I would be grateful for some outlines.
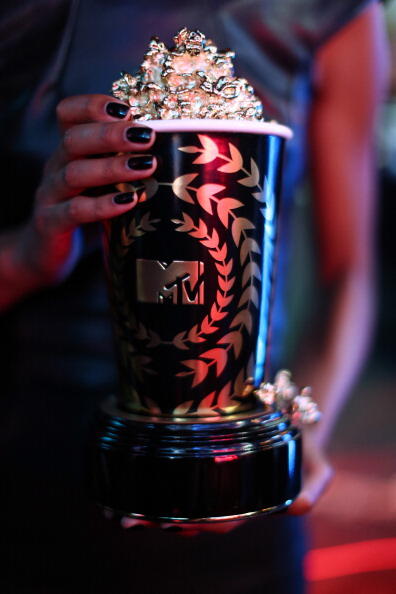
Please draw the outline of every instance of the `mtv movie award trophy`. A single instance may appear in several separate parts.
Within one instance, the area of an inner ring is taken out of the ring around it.
[[[262,383],[265,369],[283,144],[292,134],[287,127],[262,121],[262,107],[246,80],[233,77],[232,52],[221,53],[198,31],[181,30],[175,38],[175,47],[169,50],[154,37],[138,76],[125,75],[113,85],[113,94],[131,105],[131,119],[147,122],[158,133],[154,151],[160,161],[154,177],[124,188],[135,193],[136,207],[106,224],[105,251],[119,362],[120,388],[117,397],[105,403],[95,440],[94,463],[94,488],[96,500],[106,508],[131,517],[173,522],[235,519],[286,508],[300,491],[301,443],[300,430],[291,424],[291,412],[296,409],[293,388],[285,371],[279,375],[274,385]],[[311,399],[303,394],[306,406]]]

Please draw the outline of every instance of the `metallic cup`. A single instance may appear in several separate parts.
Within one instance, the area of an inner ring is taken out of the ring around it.
[[[167,521],[211,521],[238,518],[281,509],[291,502],[300,489],[301,445],[299,432],[282,413],[266,410],[246,388],[245,380],[251,376],[258,385],[265,375],[283,146],[291,131],[274,123],[191,121],[149,122],[158,132],[154,152],[160,161],[155,176],[124,189],[135,192],[136,208],[105,224],[105,253],[119,362],[120,386],[117,398],[105,403],[95,439],[94,457],[94,493],[102,506],[133,517]]]

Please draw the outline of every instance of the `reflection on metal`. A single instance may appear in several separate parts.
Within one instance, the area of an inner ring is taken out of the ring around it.
[[[259,329],[256,353],[256,366],[254,374],[254,382],[259,384],[264,376],[264,371],[267,360],[267,346],[270,317],[270,311],[272,292],[273,269],[274,265],[278,217],[277,206],[277,199],[275,191],[277,187],[276,180],[280,157],[281,147],[275,137],[268,137],[268,159],[266,181],[264,190],[266,207],[265,212],[265,219],[263,243],[263,256],[261,276],[262,276],[262,288],[260,308]]]
[[[137,259],[136,264],[136,273],[137,301],[144,303],[152,303],[182,305],[200,305],[204,304],[204,266],[203,262],[195,261],[161,261],[142,259]]]

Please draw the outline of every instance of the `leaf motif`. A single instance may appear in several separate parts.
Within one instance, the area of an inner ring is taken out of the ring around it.
[[[251,165],[251,175],[252,179],[255,183],[253,184],[257,186],[259,184],[259,180],[260,174],[258,167],[254,159],[252,157],[250,161]]]
[[[161,414],[161,410],[158,405],[159,404],[153,401],[153,400],[146,396],[144,398],[147,408],[151,413],[151,414],[156,415]]]
[[[215,265],[219,273],[225,276],[228,276],[230,273],[232,269],[232,266],[233,262],[231,258],[229,261],[229,262],[224,265],[222,264],[218,264],[216,261]]]
[[[231,381],[225,385],[219,393],[217,400],[216,406],[220,408],[226,408],[230,403],[229,401],[231,393]]]
[[[190,233],[190,235],[196,238],[201,239],[207,236],[208,235],[208,231],[207,227],[205,223],[202,219],[199,219],[199,226],[197,230],[193,232]]]
[[[194,343],[201,342],[205,342],[205,339],[203,338],[198,335],[198,325],[196,325],[189,331],[188,336],[188,340]]]
[[[183,364],[193,370],[194,374],[193,382],[192,383],[192,387],[196,386],[203,382],[206,377],[208,373],[209,368],[207,363],[206,363],[200,359],[193,359],[191,360],[186,360],[182,361]]]
[[[243,391],[245,378],[245,373],[243,367],[240,372],[239,372],[234,384],[234,391],[235,391],[237,395],[241,395]]]
[[[254,285],[250,285],[243,291],[242,295],[238,304],[238,308],[239,307],[243,305],[248,301],[252,302],[258,309],[259,305],[259,297],[258,292],[255,286]]]
[[[146,199],[148,199],[154,196],[158,190],[159,185],[158,181],[155,178],[151,177],[146,179],[142,180],[144,185],[146,197]]]
[[[234,349],[235,359],[239,356],[242,346],[242,334],[238,331],[232,331],[221,338],[218,342],[218,344],[223,344],[232,345],[233,351]]]
[[[231,161],[224,165],[218,168],[218,171],[222,172],[231,173],[238,171],[242,168],[243,164],[242,156],[239,150],[231,143],[229,143],[229,146]]]
[[[251,221],[243,217],[239,217],[233,221],[231,230],[234,241],[237,247],[238,247],[240,240],[241,232],[247,229],[254,229],[255,227]]]
[[[121,192],[132,192],[136,193],[137,190],[140,189],[139,187],[127,182],[124,182],[116,184],[116,188]]]
[[[145,231],[155,231],[156,229],[151,223],[150,219],[149,221],[150,214],[148,211],[147,213],[143,215],[140,221],[139,226]]]
[[[221,308],[223,308],[227,306],[232,300],[234,297],[233,295],[227,296],[227,297],[221,294],[219,290],[218,292],[217,290],[216,297],[217,302]]]
[[[204,149],[199,157],[196,158],[193,162],[193,164],[204,164],[212,161],[219,155],[218,148],[215,142],[207,136],[200,134],[199,133],[198,137]]]
[[[252,192],[252,196],[257,200],[262,203],[265,203],[265,193],[263,192]]]
[[[184,402],[176,407],[172,412],[172,415],[176,416],[179,415],[183,415],[188,414],[189,411],[192,406],[194,401],[193,400],[189,400],[189,401]]]
[[[251,165],[251,170],[250,175],[242,179],[238,180],[238,183],[248,187],[254,187],[258,185],[259,181],[259,171],[256,163],[252,157],[250,161]]]
[[[218,248],[217,250],[209,250],[209,252],[215,260],[220,261],[224,261],[227,255],[227,247],[226,243],[224,243],[222,249]]]
[[[194,146],[187,146],[185,147],[179,147],[178,150],[187,153],[195,153],[200,152],[203,150],[199,148]]]
[[[212,232],[212,239],[214,243],[216,246],[219,245],[220,239],[219,241],[219,236],[217,230],[214,228]]]
[[[227,312],[223,312],[219,311],[217,306],[215,302],[212,306],[210,314],[212,319],[215,321],[221,320],[222,319],[227,316]]]
[[[248,366],[247,364],[246,370],[247,376],[250,377],[254,375],[255,360],[254,353],[252,353],[249,359]]]
[[[209,323],[209,319],[207,315],[203,320],[201,324],[201,331],[206,334],[210,334],[218,330],[218,328],[214,326],[213,326]]]
[[[238,307],[242,306],[243,305],[249,301],[250,299],[251,285],[244,290],[240,299],[238,303]]]
[[[123,246],[128,246],[133,242],[133,238],[130,238],[127,234],[125,230],[126,229],[122,229],[121,236],[121,242]]]
[[[205,247],[212,248],[212,249],[217,247],[217,243],[214,242],[212,238],[209,238],[205,240],[201,240],[201,244],[205,246]]]
[[[186,337],[186,331],[181,331],[183,332],[178,333],[173,339],[172,343],[178,348],[182,350],[188,350],[188,347],[186,346],[184,341]]]
[[[248,330],[249,334],[251,334],[253,326],[252,316],[251,315],[248,309],[246,308],[237,314],[233,320],[230,326],[231,329],[239,324],[242,324]]]
[[[259,268],[256,262],[252,261],[251,261],[245,267],[242,279],[242,287],[250,281],[253,281],[253,278],[258,278],[256,279],[261,280],[261,273]]]
[[[210,184],[204,184],[197,189],[197,199],[203,209],[210,214],[213,214],[213,210],[212,206],[211,201],[217,193],[224,189],[225,187],[224,185],[214,184],[208,183]]]
[[[215,391],[213,391],[202,399],[198,408],[197,413],[201,416],[202,416],[210,414],[210,415],[217,414],[212,410],[210,410],[213,404],[214,399],[215,395]]]
[[[227,280],[220,276],[218,278],[218,282],[221,289],[225,292],[229,291],[232,287],[235,281],[235,277],[234,277],[227,279]]]
[[[228,360],[227,351],[222,348],[215,348],[207,351],[201,354],[201,357],[205,359],[209,359],[210,361],[214,361],[216,366],[216,376],[219,377],[224,369],[226,365]]]
[[[240,255],[240,259],[241,265],[243,265],[246,259],[249,254],[249,252],[253,252],[259,254],[261,253],[261,250],[258,244],[254,239],[250,238],[245,238],[241,246]]]
[[[181,224],[177,229],[176,227],[176,231],[181,232],[188,232],[195,227],[194,222],[190,216],[185,213],[183,213],[183,221],[181,221],[177,219],[170,219],[176,224]]]
[[[194,203],[194,201],[190,194],[186,189],[186,186],[198,176],[197,172],[192,174],[186,174],[178,177],[173,181],[172,185],[172,189],[175,195],[179,198],[185,201],[190,203]]]
[[[257,290],[255,286],[252,286],[251,289],[251,294],[250,299],[254,304],[257,307],[255,308],[259,308],[259,295]]]
[[[148,333],[150,340],[147,344],[146,346],[152,348],[161,344],[161,339],[157,333],[151,330],[149,330]]]
[[[228,228],[228,218],[230,211],[243,206],[243,203],[237,200],[232,198],[224,197],[219,200],[217,207],[217,213],[221,221],[226,228]]]

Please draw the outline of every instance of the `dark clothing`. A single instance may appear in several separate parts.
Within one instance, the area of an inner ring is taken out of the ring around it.
[[[90,506],[84,485],[84,454],[88,432],[98,402],[115,388],[117,376],[96,229],[85,230],[83,254],[76,269],[64,283],[30,297],[14,307],[1,321],[2,335],[3,386],[0,437],[3,510],[1,556],[6,562],[3,593],[60,593],[165,594],[188,593],[273,594],[302,592],[301,559],[304,551],[300,520],[282,517],[264,518],[249,522],[227,535],[206,534],[189,540],[157,531],[126,531],[104,519]],[[43,163],[60,141],[53,112],[57,103],[66,95],[107,92],[121,69],[132,72],[138,67],[150,36],[157,33],[168,45],[173,34],[183,26],[200,29],[221,48],[230,47],[237,52],[236,74],[247,77],[263,100],[268,115],[292,126],[295,138],[288,145],[284,191],[283,235],[286,239],[292,192],[305,167],[307,121],[311,99],[311,66],[317,49],[368,2],[353,0],[316,0],[250,1],[152,2],[148,12],[144,3],[129,1],[82,0],[71,5],[54,26],[59,28],[61,41],[54,51],[52,39],[40,32],[42,44],[52,45],[38,83],[8,100],[7,143],[3,142],[3,188],[1,228],[6,228],[28,217],[34,192],[39,180]],[[276,304],[274,333],[285,325],[281,306]],[[281,257],[281,272],[287,261]]]

